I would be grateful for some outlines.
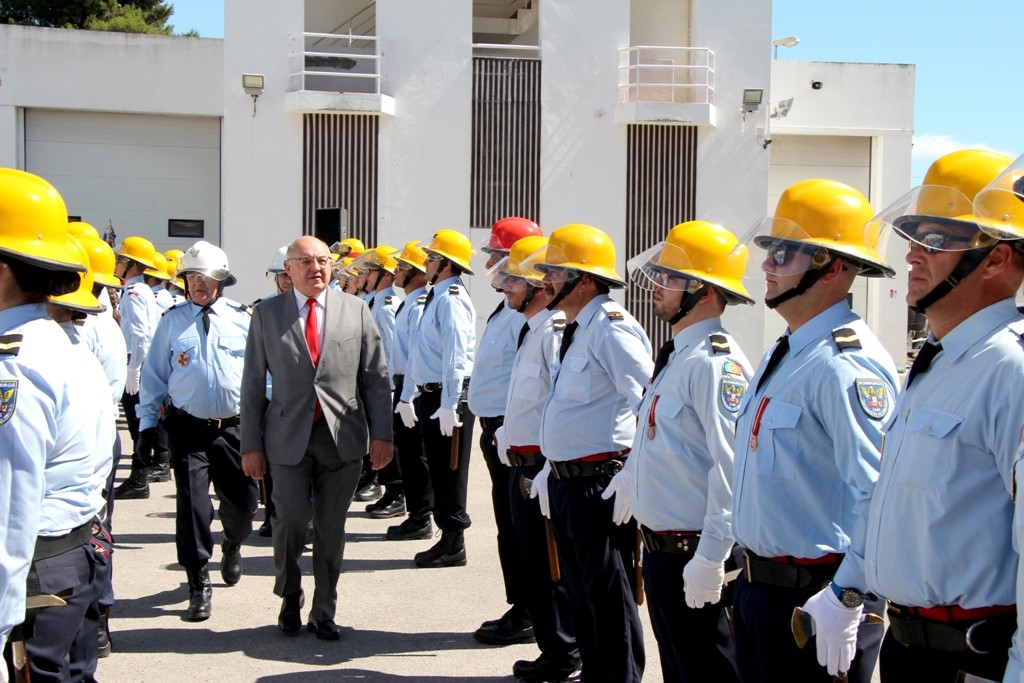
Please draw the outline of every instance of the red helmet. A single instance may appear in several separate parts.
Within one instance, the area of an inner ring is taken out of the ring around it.
[[[494,223],[486,246],[481,246],[480,250],[489,253],[493,250],[509,253],[513,244],[523,237],[543,235],[541,228],[534,222],[525,218],[512,216],[500,219]]]

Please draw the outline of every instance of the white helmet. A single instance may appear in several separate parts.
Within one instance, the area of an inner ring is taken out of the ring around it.
[[[228,286],[236,283],[236,279],[230,272],[228,261],[226,254],[222,249],[208,242],[201,240],[185,251],[180,260],[177,275],[184,278],[187,273],[194,272],[210,277]]]
[[[274,275],[285,272],[284,262],[287,257],[288,249],[288,244],[278,249],[275,253],[266,271],[266,276]]]

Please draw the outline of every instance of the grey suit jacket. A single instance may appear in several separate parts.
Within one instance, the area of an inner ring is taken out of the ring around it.
[[[241,390],[241,452],[264,451],[270,462],[285,465],[297,464],[304,455],[313,424],[315,397],[319,400],[340,456],[344,461],[360,459],[368,450],[368,439],[392,440],[391,396],[384,350],[379,333],[366,304],[358,298],[328,289],[325,304],[323,343],[318,365],[313,368],[295,298],[290,292],[261,301],[254,309],[247,340]],[[266,379],[268,371],[272,380],[271,399],[266,396]]]

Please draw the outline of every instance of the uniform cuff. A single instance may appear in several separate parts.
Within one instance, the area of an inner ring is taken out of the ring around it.
[[[734,544],[732,540],[725,540],[702,535],[699,541],[696,553],[701,555],[706,559],[715,563],[722,563],[729,555]]]

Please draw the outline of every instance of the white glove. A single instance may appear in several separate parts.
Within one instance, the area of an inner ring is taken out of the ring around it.
[[[508,443],[505,437],[504,426],[500,426],[494,433],[493,437],[499,459],[501,463],[507,466],[511,466],[507,453],[508,449]]]
[[[417,420],[416,412],[412,403],[404,401],[400,401],[395,408],[394,412],[400,416],[406,428],[411,429],[416,428]]]
[[[716,604],[721,598],[721,593],[725,578],[724,563],[714,563],[698,553],[684,567],[683,575],[685,596],[685,601],[688,607],[696,609],[708,604]]]
[[[550,471],[550,463],[546,460],[544,466],[534,478],[530,494],[531,498],[537,499],[543,516],[549,519],[551,518],[549,501],[548,478]]]
[[[849,608],[841,605],[830,584],[806,601],[802,609],[812,617],[814,622],[818,662],[833,676],[848,671],[855,653],[857,633],[862,614],[863,607]]]
[[[127,373],[127,379],[125,389],[126,393],[130,395],[135,395],[139,393],[141,376],[141,367],[139,368],[128,368]]]
[[[632,474],[629,468],[625,467],[612,477],[601,498],[608,501],[614,494],[615,498],[613,505],[612,520],[617,526],[628,522],[632,517]]]
[[[455,428],[463,426],[458,420],[455,411],[451,409],[439,408],[430,418],[439,420],[441,435],[448,436],[452,436]]]

